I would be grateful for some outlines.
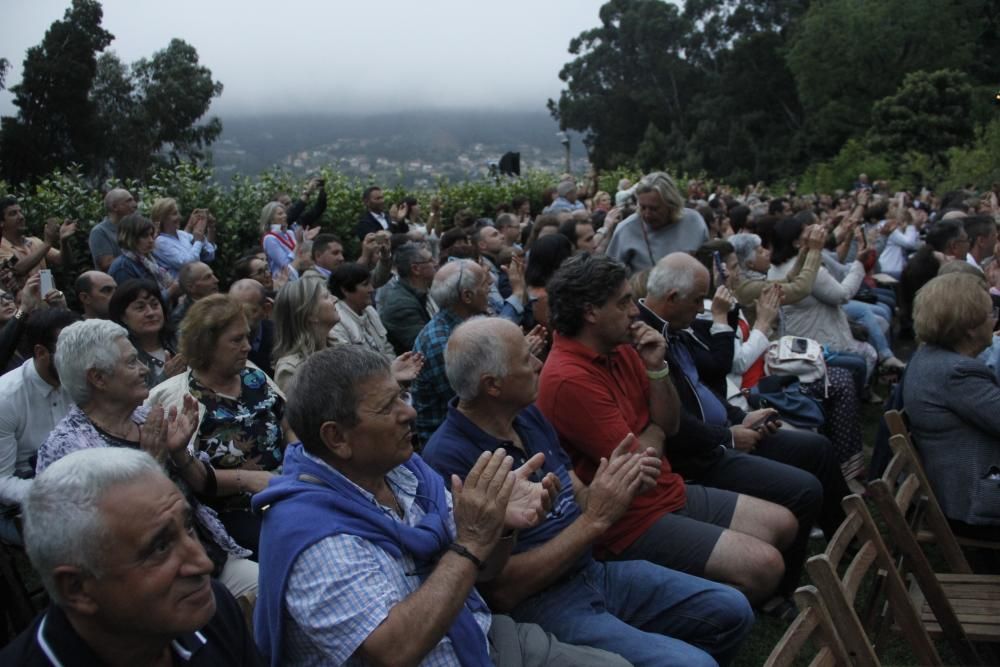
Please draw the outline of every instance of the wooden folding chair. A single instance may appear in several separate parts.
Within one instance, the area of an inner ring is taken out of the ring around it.
[[[924,627],[874,522],[862,498],[853,493],[842,501],[847,517],[830,540],[825,552],[809,559],[806,568],[832,618],[847,651],[852,665],[867,667],[878,664],[865,626],[854,606],[863,582],[868,578],[873,586],[879,586],[878,577],[884,573],[884,590],[892,613],[920,665],[941,665],[942,661],[932,641]],[[854,551],[853,557],[845,556],[849,550]],[[843,575],[838,574],[844,562]]]
[[[889,429],[891,436],[901,436],[904,442],[897,446],[905,446],[918,463],[920,458],[913,442],[905,412],[894,410],[884,412],[884,418]],[[936,541],[936,531],[925,528],[922,524],[924,509],[921,504],[925,499],[919,498],[917,503],[913,503],[913,508],[907,512],[911,526],[919,543],[932,543]],[[955,542],[961,547],[994,550],[1000,550],[1000,542],[982,540],[961,536],[953,536]],[[962,572],[952,560],[960,557],[962,561],[966,560],[964,555],[956,557],[954,553],[945,553],[945,557],[949,559],[949,566],[956,572]],[[927,481],[921,464],[918,472],[922,477],[924,487],[930,491],[931,487]],[[890,436],[890,447],[893,441]],[[967,561],[964,566],[968,568]]]
[[[912,574],[915,584],[911,588],[911,597],[920,613],[922,622],[932,637],[944,636],[967,662],[984,663],[972,641],[1000,642],[1000,575],[974,575],[939,505],[916,453],[907,439],[899,435],[894,435],[889,439],[894,455],[881,478],[870,483],[869,492],[885,522],[894,546],[900,551],[900,575]],[[906,517],[912,505],[922,497],[924,521],[940,550],[951,573],[937,573],[933,569]]]
[[[795,599],[800,612],[775,646],[763,667],[789,667],[801,663],[808,655],[812,655],[808,667],[849,667],[852,663],[830,615],[820,599],[817,590],[814,586],[802,586],[795,593]],[[878,660],[873,651],[870,656],[871,664],[878,665]]]

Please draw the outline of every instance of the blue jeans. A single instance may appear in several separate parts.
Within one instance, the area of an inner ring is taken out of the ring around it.
[[[852,375],[858,396],[862,395],[867,384],[867,364],[863,357],[853,354],[842,352],[833,352],[826,360],[827,365],[847,369]]]
[[[735,655],[736,650],[753,625],[754,615],[746,598],[733,588],[642,561],[592,562],[583,569],[518,605],[510,615],[517,621],[535,623],[564,642],[589,646],[617,653],[637,667],[676,665],[680,667],[724,664]]]
[[[890,315],[893,308],[894,310],[897,304],[896,292],[891,288],[877,287],[873,289],[877,297],[880,304],[884,304],[890,308]],[[893,276],[898,279],[900,276]]]
[[[868,341],[876,350],[880,359],[884,360],[895,356],[878,321],[875,305],[856,301],[849,301],[843,307],[850,321],[859,323],[864,327],[868,335]]]

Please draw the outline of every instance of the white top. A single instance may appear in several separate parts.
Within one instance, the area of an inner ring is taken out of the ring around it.
[[[919,232],[915,226],[910,225],[904,230],[896,229],[890,234],[885,247],[879,258],[879,265],[882,272],[898,278],[905,267],[908,255],[918,249],[920,243]]]
[[[68,412],[73,403],[64,389],[52,387],[39,376],[34,364],[34,359],[27,359],[21,366],[0,377],[0,503],[11,504],[20,504],[30,488],[31,480],[16,477],[15,473],[32,473],[33,469],[30,460],[55,427]]]
[[[365,308],[363,314],[359,315],[344,301],[340,300],[336,305],[341,320],[329,331],[329,338],[337,343],[356,344],[365,346],[383,355],[391,362],[396,356],[392,346],[387,340],[387,333],[376,310],[370,305]]]

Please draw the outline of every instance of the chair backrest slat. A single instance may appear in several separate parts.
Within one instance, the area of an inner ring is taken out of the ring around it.
[[[837,574],[846,551],[841,548],[834,552],[831,544],[825,552],[807,560],[806,568],[831,616],[853,663],[861,666],[877,664],[871,644],[854,605],[861,580],[868,574],[874,580],[879,572],[884,572],[885,591],[893,614],[920,665],[938,665],[942,663],[934,645],[926,631],[874,522],[862,498],[855,494],[844,498],[843,504],[847,517],[834,537],[859,544],[858,550],[846,567],[843,579]]]
[[[971,574],[973,571],[954,535],[932,489],[917,452],[910,438],[904,435],[894,435],[888,440],[894,454],[893,460],[899,459],[901,463],[901,473],[890,477],[888,467],[881,479],[895,497],[896,503],[904,514],[908,512],[914,498],[923,500],[922,517],[925,525],[932,532],[944,558],[952,572],[960,574]],[[901,495],[901,489],[905,489],[906,494]]]
[[[852,663],[835,625],[828,611],[824,606],[814,586],[809,585],[799,588],[795,593],[795,599],[800,612],[775,646],[763,667],[789,667],[800,663],[811,643],[815,654],[809,663],[810,667],[849,667]],[[879,664],[872,653],[873,665]]]

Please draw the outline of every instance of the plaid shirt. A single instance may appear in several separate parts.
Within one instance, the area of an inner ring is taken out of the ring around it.
[[[417,413],[415,424],[416,433],[421,444],[425,444],[447,416],[448,402],[456,395],[447,378],[445,370],[444,351],[452,331],[463,321],[451,309],[441,309],[418,334],[412,350],[422,353],[424,357],[424,365],[421,372],[412,385],[413,406]]]
[[[341,665],[350,666],[366,664],[355,653],[365,640],[386,618],[393,607],[419,588],[427,572],[418,572],[413,560],[408,554],[396,559],[377,546],[359,537],[341,534],[323,539],[301,553],[292,567],[284,596],[287,614],[283,665]],[[408,525],[416,526],[425,514],[415,500],[418,479],[408,470],[400,466],[387,473],[386,478],[403,510],[404,516],[400,519],[390,508],[380,505],[383,512]],[[459,663],[449,638],[445,636],[421,662],[421,667],[457,667]],[[487,613],[479,613],[474,618],[486,636],[490,628],[491,616]],[[373,495],[355,485],[360,501],[378,503]],[[455,535],[454,516],[449,513],[448,533]],[[448,504],[451,509],[451,495],[445,491]],[[313,461],[322,462],[306,453]]]

